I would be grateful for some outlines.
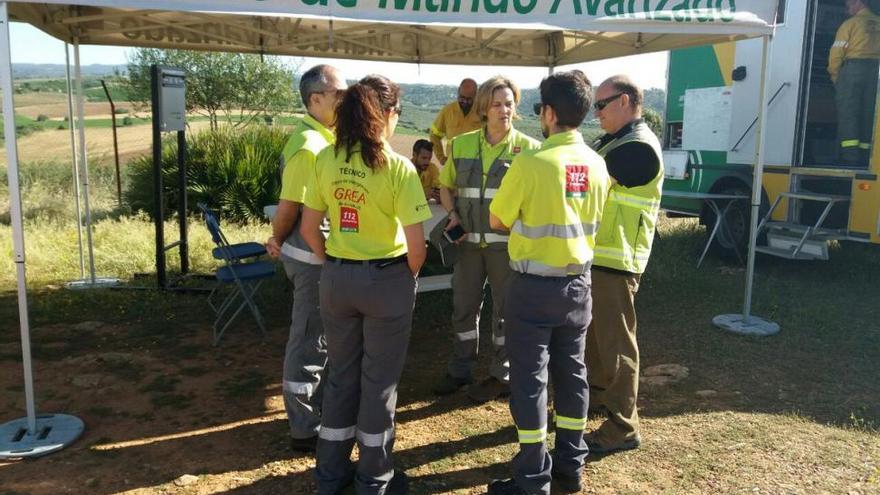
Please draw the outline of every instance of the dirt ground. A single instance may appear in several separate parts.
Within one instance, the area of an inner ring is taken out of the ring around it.
[[[730,307],[742,270],[694,271],[692,255],[678,262],[669,251],[657,255],[664,269],[643,280],[638,308],[643,375],[657,365],[676,370],[641,382],[640,403],[643,445],[639,450],[604,458],[590,458],[585,472],[586,493],[613,494],[672,493],[719,494],[831,494],[862,495],[880,493],[880,407],[876,368],[880,337],[867,323],[876,319],[859,289],[843,290],[835,276],[817,269],[824,284],[793,283],[830,301],[826,304],[817,299],[810,308],[781,309],[773,317],[786,325],[783,334],[756,340],[719,332],[708,323],[710,316]],[[85,434],[69,448],[41,459],[0,463],[0,495],[94,494],[105,495],[314,494],[313,457],[290,452],[279,384],[289,316],[290,292],[281,274],[261,291],[270,334],[261,340],[248,314],[226,334],[220,348],[211,347],[211,314],[201,294],[163,294],[147,291],[73,292],[51,287],[31,294],[38,411],[72,413],[86,422]],[[443,291],[419,295],[408,357],[399,391],[395,463],[411,477],[411,494],[482,494],[490,478],[510,476],[508,461],[515,455],[516,439],[506,400],[475,406],[461,393],[438,399],[429,390],[444,372],[449,343],[451,294]],[[0,292],[0,417],[6,420],[22,416],[24,405],[14,292]],[[854,281],[863,262],[855,262],[840,275]],[[686,312],[667,296],[700,302]],[[689,289],[685,278],[712,282]],[[772,275],[763,267],[765,278],[792,271],[784,266]],[[484,309],[483,335],[488,337],[488,309]],[[587,428],[597,428],[600,419],[592,417]],[[821,287],[836,286],[832,296]],[[687,249],[698,254],[698,241]],[[486,338],[481,353],[490,353]],[[476,375],[485,376],[485,362]]]

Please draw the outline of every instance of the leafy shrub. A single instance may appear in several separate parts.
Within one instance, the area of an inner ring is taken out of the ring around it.
[[[646,107],[643,110],[643,117],[645,121],[654,133],[662,140],[664,127],[663,118],[661,114],[652,108]]]
[[[125,126],[129,126],[133,124],[132,118],[129,116],[125,116],[122,120],[122,125]]]
[[[36,119],[36,121],[41,122],[43,122],[49,120],[49,118],[47,115],[43,114],[39,114]]]
[[[120,107],[118,109],[117,107],[114,111],[115,114],[125,114],[129,113],[129,109],[128,108]]]
[[[255,125],[242,129],[222,127],[215,131],[204,131],[188,138],[186,162],[188,186],[188,207],[190,212],[196,212],[198,202],[204,202],[228,220],[240,222],[263,221],[263,206],[276,203],[280,189],[279,158],[288,136],[283,128]],[[142,211],[153,217],[154,213],[152,155],[136,159],[128,163],[129,179],[125,199],[133,211]],[[177,148],[176,137],[171,137],[163,142],[162,167],[166,216],[176,213],[179,196],[177,189]]]

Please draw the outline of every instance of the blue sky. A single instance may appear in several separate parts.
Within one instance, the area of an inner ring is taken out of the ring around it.
[[[350,80],[371,73],[386,74],[397,82],[408,83],[457,84],[462,77],[471,77],[479,81],[497,74],[504,74],[518,82],[521,87],[536,87],[547,74],[546,69],[534,68],[451,66],[437,65],[423,65],[330,59],[304,58],[303,66],[308,67],[317,63],[328,63],[339,67]],[[644,87],[665,87],[667,56],[665,52],[575,65],[586,73],[595,84],[607,77],[619,73],[628,73],[636,82]],[[64,51],[62,42],[27,24],[10,23],[12,59],[13,63],[64,63]],[[82,64],[125,64],[128,48],[83,45],[80,50]],[[285,57],[295,64],[297,60],[291,57]]]

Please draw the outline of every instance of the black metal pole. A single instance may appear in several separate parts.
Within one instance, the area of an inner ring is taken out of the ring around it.
[[[181,273],[185,274],[189,272],[188,251],[187,220],[187,189],[186,166],[185,160],[186,154],[186,144],[185,131],[182,130],[177,132],[178,164],[178,181],[179,197],[178,206],[179,234],[180,244],[179,248]]]
[[[117,193],[118,204],[121,208],[122,204],[121,179],[119,158],[117,133],[116,114],[115,104],[107,87],[103,79],[100,81],[110,104],[111,112],[113,139],[113,143],[115,166]]]
[[[154,181],[155,223],[156,237],[155,241],[156,247],[156,266],[157,280],[159,289],[167,289],[164,241],[164,204],[162,178],[162,155],[161,128],[159,120],[160,107],[159,94],[161,81],[159,67],[154,64],[151,68],[152,112],[153,165]]]

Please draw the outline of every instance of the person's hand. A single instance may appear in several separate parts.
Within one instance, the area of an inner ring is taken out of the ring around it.
[[[447,223],[443,231],[448,231],[461,224],[461,222],[457,212],[453,211],[449,213],[447,219]]]
[[[277,259],[280,257],[281,251],[281,245],[274,236],[268,239],[265,245],[266,250],[270,257]]]
[[[441,167],[445,165],[447,160],[447,158],[446,156],[442,156],[439,154],[437,155],[436,155],[438,160]]]
[[[440,193],[438,188],[434,188],[431,193],[430,199],[434,200],[436,202],[440,202]]]

